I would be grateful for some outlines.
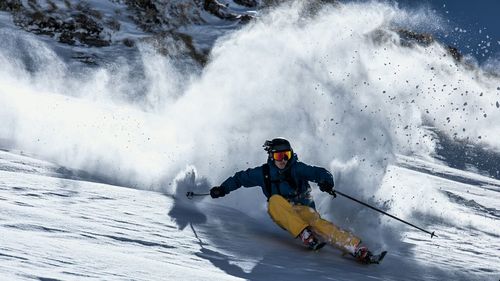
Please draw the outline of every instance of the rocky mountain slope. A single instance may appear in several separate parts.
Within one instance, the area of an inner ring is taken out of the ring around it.
[[[147,41],[152,43],[162,52],[166,54],[175,54],[188,55],[200,63],[204,63],[211,44],[224,30],[235,28],[247,22],[253,18],[252,11],[259,7],[259,3],[254,0],[238,0],[224,4],[215,0],[186,0],[166,1],[140,0],[70,1],[32,0],[28,1],[14,0],[7,0],[0,3],[0,10],[10,14],[12,22],[19,28],[34,34],[46,37],[55,42],[69,46],[88,48],[105,48],[109,47],[132,48],[139,42]],[[220,32],[213,32],[212,36],[204,36],[198,43],[195,33],[197,28],[208,26]],[[72,57],[88,63],[97,63],[98,59],[94,59],[97,52],[90,51],[84,56],[76,55]],[[173,40],[176,44],[167,44]]]

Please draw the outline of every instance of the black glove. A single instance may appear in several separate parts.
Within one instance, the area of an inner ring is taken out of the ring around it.
[[[334,189],[334,184],[329,182],[321,182],[317,184],[322,192],[326,192],[336,197],[336,195]]]
[[[213,198],[217,198],[222,197],[226,195],[226,193],[223,187],[221,186],[217,186],[210,189],[210,196]]]

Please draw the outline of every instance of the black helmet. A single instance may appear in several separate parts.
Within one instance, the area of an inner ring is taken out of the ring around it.
[[[268,140],[267,139],[263,146],[265,150],[269,153],[277,152],[282,151],[286,151],[288,150],[293,151],[289,141],[283,138],[276,138],[270,141]]]

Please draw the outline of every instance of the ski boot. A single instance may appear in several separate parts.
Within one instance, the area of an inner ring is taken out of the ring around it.
[[[310,249],[315,251],[321,249],[324,245],[325,247],[326,243],[321,241],[318,239],[316,234],[308,228],[305,228],[299,235],[300,238],[304,245],[305,245]]]
[[[384,251],[377,255],[375,255],[367,249],[367,247],[362,246],[358,246],[355,251],[353,255],[359,262],[366,264],[379,264],[385,256],[387,252],[388,251]]]

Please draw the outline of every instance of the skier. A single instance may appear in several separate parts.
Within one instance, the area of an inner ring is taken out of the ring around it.
[[[247,187],[260,186],[268,200],[268,212],[274,222],[289,232],[293,237],[298,238],[309,248],[313,250],[319,250],[327,242],[344,252],[350,254],[362,263],[378,263],[383,256],[372,254],[366,247],[361,245],[361,240],[349,232],[322,218],[316,210],[314,201],[310,193],[311,189],[309,181],[316,182],[321,190],[335,196],[333,175],[324,168],[307,165],[299,161],[291,146],[289,141],[283,138],[277,138],[265,142],[264,147],[268,154],[268,160],[264,165],[238,172],[224,181],[221,185],[211,188],[210,193],[212,198],[222,197],[243,186]]]

